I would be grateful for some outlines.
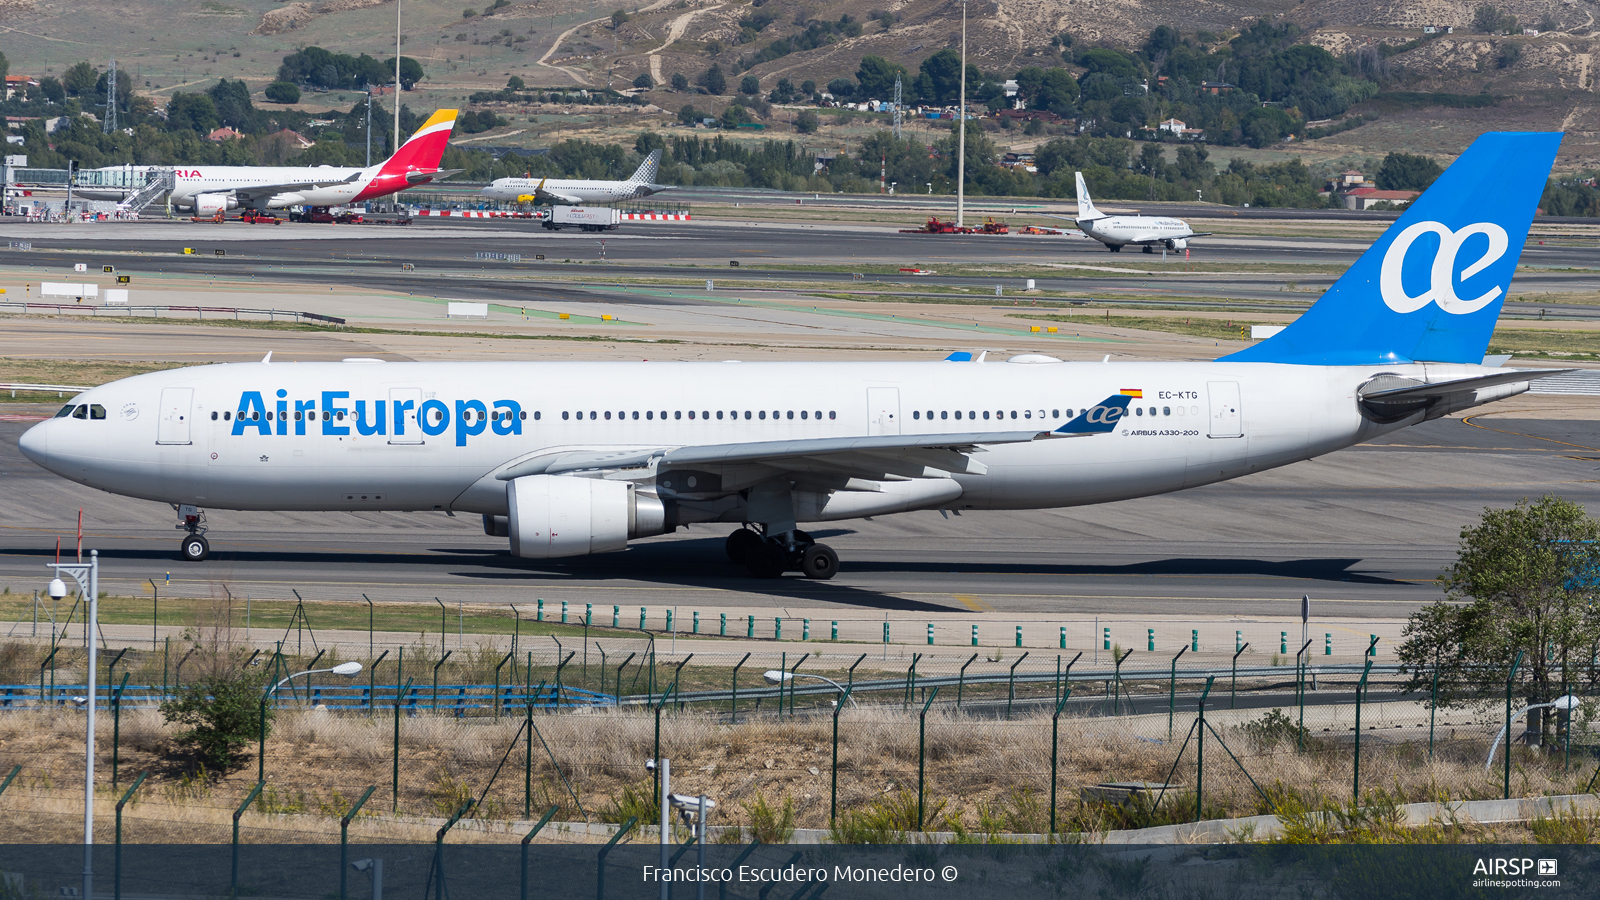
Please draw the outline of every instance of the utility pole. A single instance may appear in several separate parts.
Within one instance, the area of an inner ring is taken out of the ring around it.
[[[902,112],[903,92],[901,75],[897,73],[894,89],[893,102],[893,129],[896,140],[900,140],[902,136]]]
[[[966,111],[965,107],[967,4],[966,0],[962,0],[960,95],[957,120],[958,124],[958,199],[956,227],[964,227],[964,180]]]
[[[401,41],[401,9],[403,0],[397,0],[396,7],[397,14],[396,41],[395,77],[394,86],[395,91],[394,100],[394,137],[391,149],[391,154],[398,151],[400,144],[400,100],[401,82],[400,75],[401,59],[400,55]]]
[[[113,134],[117,129],[117,72],[116,63],[114,57],[110,60],[107,78],[106,112],[103,122],[103,134]]]
[[[371,163],[372,115],[372,94],[369,86],[367,93],[366,114],[366,166],[370,167]]]

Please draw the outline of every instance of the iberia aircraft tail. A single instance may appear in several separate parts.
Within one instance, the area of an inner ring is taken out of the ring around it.
[[[440,170],[439,166],[458,114],[457,109],[439,109],[392,155],[377,167],[365,188],[353,200],[358,201],[386,195],[456,173],[462,170]]]

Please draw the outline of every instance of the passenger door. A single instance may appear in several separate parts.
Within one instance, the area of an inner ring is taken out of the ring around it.
[[[868,389],[867,396],[869,411],[869,435],[897,435],[901,433],[898,388],[873,387]]]
[[[191,443],[191,428],[190,421],[194,389],[186,387],[170,387],[162,389],[158,425],[157,444],[168,445],[187,445]]]
[[[397,419],[389,424],[392,426],[389,444],[423,444],[425,439],[418,420],[419,408],[422,404],[422,392],[420,388],[391,388],[389,392],[389,408],[385,413]],[[403,420],[399,419],[399,412],[407,402],[411,405],[404,410]]]
[[[1238,438],[1243,436],[1239,384],[1235,382],[1207,382],[1210,409],[1208,437],[1213,438]]]

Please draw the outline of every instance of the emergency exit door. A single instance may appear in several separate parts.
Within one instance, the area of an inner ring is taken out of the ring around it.
[[[1208,437],[1213,438],[1242,438],[1242,419],[1239,386],[1237,382],[1208,382],[1209,410],[1210,411]]]
[[[897,435],[901,433],[898,388],[889,388],[875,387],[868,388],[867,397],[869,408],[869,435]]]
[[[169,387],[162,389],[158,422],[157,444],[166,445],[187,445],[191,443],[191,415],[194,389],[186,387]]]

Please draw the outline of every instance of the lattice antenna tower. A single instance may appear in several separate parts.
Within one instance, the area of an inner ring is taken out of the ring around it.
[[[103,134],[113,134],[117,129],[117,105],[116,101],[117,85],[117,70],[114,56],[110,61],[107,79],[106,111],[103,121]]]
[[[893,125],[894,135],[897,140],[901,139],[902,123],[902,85],[901,76],[897,74],[894,90],[893,101]]]

